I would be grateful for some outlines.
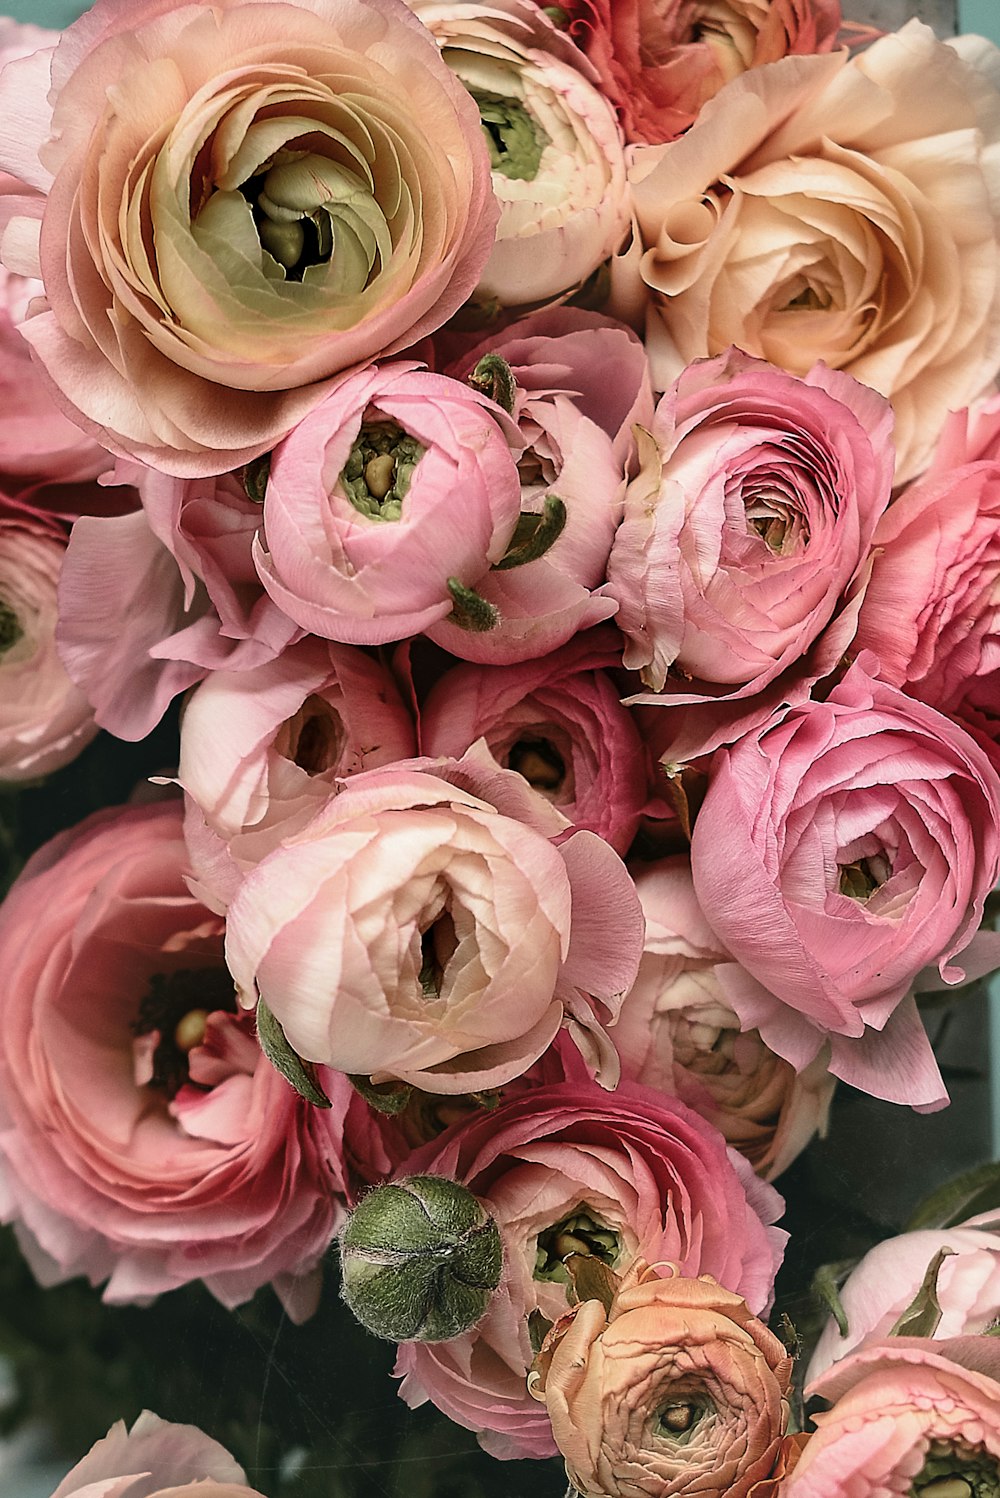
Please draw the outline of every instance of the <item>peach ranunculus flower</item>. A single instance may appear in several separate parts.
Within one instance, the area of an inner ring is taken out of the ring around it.
[[[119,1420],[58,1485],[51,1498],[141,1498],[176,1498],[190,1492],[192,1498],[262,1498],[258,1491],[246,1485],[244,1471],[223,1447],[196,1427],[166,1422],[145,1409],[129,1431]]]
[[[706,1275],[695,1279],[671,1274],[673,1266],[650,1267],[638,1259],[617,1290],[608,1310],[599,1300],[584,1300],[556,1324],[544,1342],[528,1384],[533,1396],[545,1403],[572,1484],[587,1498],[671,1498],[675,1495],[763,1498],[773,1490],[769,1481],[787,1460],[786,1432],[792,1360],[781,1343],[750,1311],[744,1301]]]
[[[474,289],[492,247],[497,213],[477,108],[442,60],[434,41],[401,0],[231,0],[181,5],[159,0],[100,0],[64,34],[58,46],[7,66],[0,84],[0,163],[31,191],[6,203],[9,221],[0,248],[7,268],[43,279],[49,304],[26,322],[23,333],[74,419],[109,447],[183,476],[223,472],[267,450],[322,398],[337,372],[402,348],[443,323]]]
[[[807,1386],[806,1397],[820,1396],[833,1407],[813,1418],[818,1428],[809,1438],[798,1466],[781,1490],[782,1498],[879,1498],[889,1494],[925,1494],[930,1498],[985,1498],[997,1492],[1000,1459],[1000,1344],[994,1336],[963,1336],[940,1341],[900,1336],[859,1350]]]
[[[996,51],[986,43],[948,46],[914,20],[858,56],[793,57],[742,73],[715,96],[686,135],[669,145],[636,146],[630,172],[643,249],[639,270],[650,295],[648,346],[661,387],[693,359],[719,353],[731,344],[799,375],[822,359],[889,397],[896,413],[897,483],[912,477],[926,462],[946,413],[978,396],[995,374],[1000,346],[1000,99],[987,71],[996,71]]]

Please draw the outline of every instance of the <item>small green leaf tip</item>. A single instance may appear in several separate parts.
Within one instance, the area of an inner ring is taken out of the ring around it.
[[[475,1325],[482,1317],[501,1279],[502,1249],[498,1228],[480,1201],[464,1187],[441,1176],[416,1176],[374,1188],[361,1199],[340,1236],[342,1296],[354,1315],[372,1334],[395,1342],[451,1340]]]
[[[495,353],[488,353],[480,358],[468,378],[469,385],[481,394],[491,399],[509,415],[513,413],[516,396],[516,383],[509,364],[503,357]]]
[[[269,1062],[276,1068],[304,1099],[318,1107],[329,1108],[333,1105],[318,1083],[313,1065],[303,1060],[287,1041],[283,1029],[262,998],[257,1005],[255,1016],[258,1039],[261,1049]]]

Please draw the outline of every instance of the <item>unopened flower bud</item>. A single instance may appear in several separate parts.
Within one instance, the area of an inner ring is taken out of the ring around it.
[[[343,1297],[358,1320],[375,1335],[394,1341],[447,1341],[478,1323],[501,1279],[502,1251],[498,1228],[480,1201],[462,1186],[442,1176],[418,1176],[377,1187],[362,1199],[343,1231],[340,1242]]]

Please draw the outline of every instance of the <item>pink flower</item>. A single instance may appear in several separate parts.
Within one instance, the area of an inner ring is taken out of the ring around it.
[[[31,859],[0,908],[0,957],[5,975],[5,1021],[0,1042],[0,1206],[41,1282],[49,1284],[84,1274],[114,1303],[142,1301],[198,1278],[230,1307],[247,1299],[263,1284],[272,1282],[297,1320],[315,1305],[315,1270],[339,1223],[342,1187],[338,1144],[326,1113],[302,1101],[261,1055],[249,1017],[237,1014],[232,983],[223,963],[222,923],[188,894],[180,806],[173,801],[122,811],[101,812],[51,842]]]
[[[926,464],[947,411],[978,397],[994,376],[1000,351],[1000,158],[1000,118],[988,47],[945,45],[916,20],[859,54],[785,58],[742,73],[720,89],[685,135],[668,145],[635,146],[630,171],[642,249],[637,271],[651,299],[646,343],[658,380],[666,385],[685,363],[735,346],[800,375],[820,361],[852,375],[893,402],[898,483],[912,477]]]
[[[224,910],[242,873],[315,814],[345,776],[410,757],[416,750],[414,725],[386,668],[358,649],[308,638],[257,669],[238,672],[216,671],[193,693],[184,708],[178,778],[187,795],[185,835],[200,896],[212,909]]]
[[[65,532],[53,525],[11,514],[0,499],[0,782],[27,782],[70,763],[98,731],[89,703],[67,674],[56,650],[57,588],[66,550]]]
[[[725,83],[749,69],[789,55],[828,52],[835,46],[841,22],[840,0],[687,0],[588,0],[567,0],[572,33],[600,74],[602,86],[618,109],[628,140],[652,143],[668,141],[684,133],[694,123],[702,107]]]
[[[646,922],[645,946],[635,985],[625,999],[613,1034],[626,1078],[677,1096],[714,1126],[767,1179],[773,1179],[789,1166],[818,1130],[824,1129],[835,1082],[819,1057],[800,1077],[789,1063],[773,1053],[754,1029],[741,1033],[740,1020],[727,1000],[717,970],[732,961],[707,923],[695,896],[687,856],[676,856],[632,870]]]
[[[358,644],[378,644],[416,634],[449,615],[456,605],[452,584],[471,590],[505,553],[519,516],[520,492],[516,463],[507,439],[518,445],[517,431],[498,408],[464,384],[404,362],[362,370],[344,380],[273,453],[264,504],[263,535],[254,541],[254,558],[265,587],[278,606],[302,628],[331,639]]]
[[[849,1491],[856,1498],[880,1498],[887,1493],[920,1492],[938,1486],[943,1493],[987,1491],[995,1482],[1000,1453],[1000,1352],[995,1337],[959,1337],[940,1342],[903,1336],[857,1351],[806,1388],[807,1396],[819,1395],[833,1407],[813,1418],[818,1429],[810,1436],[798,1465],[781,1490],[783,1498],[840,1498]]]
[[[946,718],[868,675],[872,656],[857,662],[825,701],[807,703],[752,734],[714,759],[707,794],[694,825],[691,854],[695,891],[708,921],[736,963],[716,969],[724,994],[747,1027],[755,1026],[772,1049],[802,1070],[828,1041],[832,1073],[871,1094],[927,1109],[942,1106],[947,1096],[910,992],[912,986],[950,986],[989,970],[1000,958],[1000,936],[978,933],[985,899],[1000,873],[1000,780],[975,742]]]
[[[952,1228],[912,1231],[876,1244],[852,1271],[839,1293],[849,1327],[844,1336],[831,1316],[814,1349],[807,1376],[811,1381],[861,1346],[884,1340],[917,1294],[930,1264],[941,1249],[951,1250],[938,1269],[936,1291],[942,1314],[934,1339],[982,1334],[1000,1317],[1000,1237],[995,1210],[974,1216]]]
[[[608,564],[608,581],[620,607],[615,621],[628,639],[623,661],[658,695],[633,699],[672,710],[663,730],[672,762],[693,758],[739,736],[782,702],[803,700],[811,683],[834,667],[853,635],[859,581],[877,522],[889,500],[893,471],[890,406],[850,377],[817,364],[800,380],[732,349],[717,359],[692,364],[661,399],[644,451],[642,470],[626,492],[624,521],[617,532]]]
[[[477,111],[403,1],[234,0],[178,6],[158,0],[102,0],[66,31],[55,50],[9,65],[0,84],[1,117],[19,122],[2,140],[0,163],[33,192],[14,203],[2,250],[9,269],[43,278],[47,301],[23,329],[50,381],[76,421],[111,448],[180,475],[219,473],[267,450],[324,397],[338,372],[407,346],[445,321],[474,289],[492,246],[497,213]]]
[[[729,1154],[718,1133],[677,1101],[625,1083],[610,1097],[595,1087],[569,1084],[536,1089],[449,1132],[408,1159],[406,1171],[439,1174],[461,1181],[483,1201],[499,1225],[504,1245],[504,1276],[498,1293],[478,1327],[449,1343],[401,1346],[397,1363],[402,1397],[413,1407],[429,1399],[456,1423],[477,1431],[488,1450],[499,1457],[546,1456],[555,1450],[548,1418],[527,1393],[526,1376],[533,1358],[529,1320],[537,1310],[549,1322],[566,1312],[568,1276],[561,1259],[580,1243],[621,1273],[639,1255],[651,1261],[671,1260],[685,1276],[709,1273],[760,1312],[768,1302],[785,1235],[768,1226],[782,1210],[781,1198],[755,1178],[740,1157]]]
[[[641,918],[631,880],[614,851],[592,832],[577,832],[562,842],[567,821],[519,776],[471,754],[460,762],[418,760],[353,776],[302,831],[288,837],[243,878],[228,911],[226,957],[245,1005],[264,999],[300,1056],[377,1082],[398,1079],[430,1092],[467,1093],[499,1085],[528,1069],[565,1021],[614,1085],[618,1062],[603,1029],[634,977],[641,941]]]
[[[171,1498],[190,1492],[193,1498],[262,1498],[245,1484],[245,1473],[224,1448],[195,1427],[164,1422],[147,1410],[143,1411],[129,1431],[120,1420],[63,1479],[51,1498],[140,1498]]]
[[[559,650],[524,665],[492,668],[464,665],[439,677],[421,714],[421,742],[425,754],[459,756],[482,736],[498,763],[519,773],[566,816],[575,827],[594,830],[623,856],[634,838],[649,792],[653,772],[633,720],[621,703],[619,690],[605,668],[618,664],[619,652],[614,632],[596,631],[577,636]]]
[[[956,465],[949,462],[951,445],[947,440],[928,473],[906,489],[883,516],[875,535],[875,559],[871,582],[860,611],[856,647],[871,649],[880,658],[880,676],[960,722],[981,741],[996,768],[1000,771],[1000,463],[996,458]]]
[[[474,299],[495,315],[496,308],[545,304],[576,291],[620,245],[630,228],[631,216],[622,139],[613,108],[596,85],[596,74],[581,54],[532,0],[493,0],[488,7],[461,0],[410,0],[411,8],[436,38],[449,66],[477,102],[488,144],[500,214],[495,243]]]

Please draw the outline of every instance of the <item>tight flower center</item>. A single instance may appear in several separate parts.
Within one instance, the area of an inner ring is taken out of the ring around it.
[[[564,1262],[570,1255],[594,1256],[611,1268],[617,1262],[621,1246],[619,1235],[581,1204],[572,1214],[538,1234],[534,1278],[540,1281],[552,1281],[569,1284],[571,1279]]]
[[[861,902],[866,902],[874,892],[885,884],[891,875],[892,869],[888,858],[883,854],[873,854],[839,866],[839,889],[841,894]]]
[[[16,645],[23,635],[23,630],[15,612],[0,600],[0,657]]]
[[[296,765],[312,777],[335,767],[341,759],[345,740],[343,723],[338,713],[321,696],[310,694],[296,713],[284,724],[275,741],[275,749],[278,755]]]
[[[809,542],[809,528],[797,507],[790,504],[781,491],[768,485],[751,489],[744,498],[745,511],[748,528],[763,540],[773,554],[781,556],[796,552]]]
[[[533,788],[552,797],[563,788],[566,778],[566,765],[561,755],[549,739],[524,738],[517,741],[512,746],[507,757],[507,767],[523,776]]]
[[[450,913],[446,909],[422,935],[421,942],[422,965],[419,977],[422,993],[428,998],[440,997],[446,968],[458,945],[456,929]]]
[[[409,488],[413,473],[425,450],[419,442],[393,422],[375,421],[363,424],[340,477],[340,483],[352,505],[362,514],[376,521],[397,521],[401,518],[403,501]]]
[[[490,156],[492,170],[512,180],[530,181],[535,179],[540,168],[541,158],[549,138],[521,101],[515,97],[473,87],[469,91],[479,107],[481,121]]]
[[[222,966],[151,975],[147,992],[140,1002],[138,1014],[130,1029],[138,1041],[147,1036],[152,1040],[151,1072],[146,1085],[166,1092],[170,1101],[189,1080],[189,1055],[204,1039],[209,1014],[216,1012],[236,1013],[235,987],[227,968]]]
[[[655,1437],[683,1445],[690,1439],[706,1412],[706,1406],[682,1395],[678,1395],[661,1406],[657,1411],[653,1422],[652,1433]]]
[[[996,1459],[989,1455],[982,1446],[970,1447],[961,1442],[933,1441],[929,1445],[924,1465],[909,1491],[913,1498],[997,1498],[1000,1493],[1000,1473]]]

